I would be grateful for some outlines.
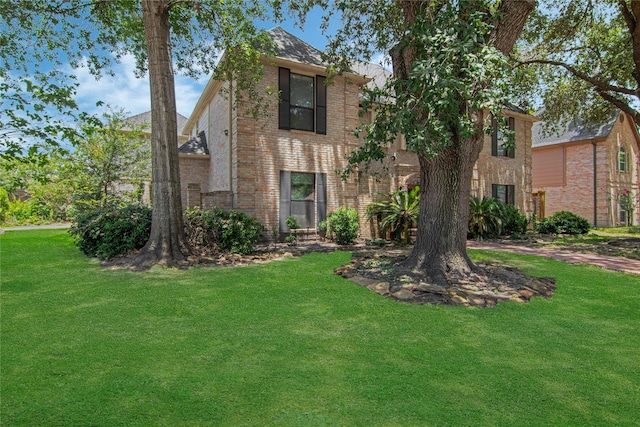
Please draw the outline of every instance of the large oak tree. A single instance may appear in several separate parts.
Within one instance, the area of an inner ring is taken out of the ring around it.
[[[351,154],[349,160],[351,165],[346,172],[363,171],[369,162],[385,157],[385,147],[400,134],[405,136],[408,149],[417,153],[421,170],[420,183],[421,193],[417,240],[411,254],[404,262],[405,266],[425,273],[432,283],[447,287],[455,277],[469,275],[474,267],[466,252],[469,205],[472,173],[491,123],[490,114],[500,115],[505,102],[504,79],[506,72],[506,57],[511,51],[535,5],[535,0],[506,0],[500,1],[478,0],[379,0],[375,1],[341,0],[334,5],[345,25],[331,39],[328,58],[339,69],[349,69],[349,58],[369,58],[376,52],[388,52],[392,61],[393,75],[384,88],[371,91],[363,103],[365,108],[376,108],[375,120],[366,129],[363,146]],[[322,2],[330,11],[332,6],[326,2]]]

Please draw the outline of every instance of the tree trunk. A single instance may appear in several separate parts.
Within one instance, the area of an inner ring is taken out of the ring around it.
[[[403,262],[406,267],[423,271],[434,284],[446,287],[450,286],[448,275],[462,276],[470,274],[474,267],[466,252],[471,181],[475,164],[483,147],[484,137],[483,127],[484,111],[472,111],[477,131],[469,140],[456,137],[455,127],[451,129],[453,134],[452,143],[431,159],[419,153],[421,173],[421,185],[420,212],[416,242],[411,254]],[[501,16],[488,38],[505,56],[510,52],[523,28],[527,18],[535,6],[535,0],[504,0],[495,16]],[[402,52],[392,49],[391,54],[393,61],[395,76],[401,78],[411,67],[412,53],[408,51]],[[403,1],[405,20],[409,23],[415,21],[415,16],[425,2]],[[461,114],[471,109],[464,100],[460,100],[459,110]],[[431,13],[437,13],[439,2],[432,3]],[[478,82],[486,85],[492,82]]]
[[[483,145],[483,138],[481,134],[469,140],[459,140],[439,153],[434,159],[428,159],[424,156],[418,156],[421,168],[420,189],[420,212],[416,242],[412,252],[404,262],[405,267],[422,270],[436,284],[447,287],[449,283],[444,273],[466,275],[472,271],[473,265],[466,253],[470,192],[473,169]]]
[[[182,261],[189,252],[184,239],[180,184],[175,93],[175,86],[172,62],[168,5],[164,0],[142,0],[143,21],[147,47],[151,100],[152,196],[152,221],[150,238],[136,259],[136,264],[148,265],[156,263],[167,266],[172,265],[177,261]]]

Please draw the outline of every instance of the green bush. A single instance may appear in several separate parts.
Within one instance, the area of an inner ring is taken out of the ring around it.
[[[9,201],[8,194],[7,190],[1,187],[0,188],[0,224],[4,223],[9,207]]]
[[[368,221],[374,218],[378,218],[380,225],[380,231],[383,236],[389,231],[394,239],[406,244],[411,242],[409,229],[418,222],[420,195],[420,187],[418,186],[408,192],[400,190],[391,193],[383,200],[369,204],[366,209],[366,215],[365,220]]]
[[[481,199],[475,196],[470,199],[469,224],[469,236],[475,238],[493,238],[502,235],[510,235],[526,233],[529,222],[525,215],[523,215],[516,207],[493,198],[484,197]]]
[[[51,213],[49,207],[39,199],[34,197],[23,200],[17,199],[9,202],[5,216],[5,222],[9,224],[21,225],[46,223],[51,221]]]
[[[204,211],[199,208],[185,210],[184,217],[184,229],[187,243],[193,251],[202,254],[214,254],[218,252],[219,245],[218,244],[220,240],[218,230],[215,224],[215,214],[211,211]]]
[[[294,216],[289,216],[286,220],[286,225],[291,231],[290,235],[285,238],[285,242],[290,246],[297,246],[298,240],[298,233],[297,231],[300,227],[297,220]]]
[[[127,205],[121,208],[97,209],[85,212],[77,216],[70,230],[76,244],[83,253],[103,259],[109,259],[118,255],[122,255],[136,249],[142,248],[149,239],[151,226],[151,208],[140,205]]]
[[[560,211],[547,218],[540,221],[536,225],[536,232],[543,234],[569,234],[573,235],[582,234],[586,234],[590,229],[590,224],[586,219],[568,211]]]
[[[471,237],[476,238],[489,238],[499,236],[502,232],[503,227],[502,208],[499,201],[495,199],[484,197],[481,199],[475,196],[470,199],[469,221],[468,232]]]
[[[336,212],[329,215],[328,222],[328,227],[329,231],[337,243],[343,245],[350,244],[358,237],[359,223],[359,217],[356,209],[344,207],[340,207]]]
[[[519,211],[517,207],[502,202],[498,202],[501,206],[502,226],[501,235],[512,235],[523,234],[527,232],[529,221],[526,216]]]
[[[232,210],[228,212],[216,207],[212,210],[214,218],[213,222],[217,230],[219,240],[218,244],[221,250],[246,255],[255,251],[255,245],[262,239],[265,228],[258,220],[242,212]]]

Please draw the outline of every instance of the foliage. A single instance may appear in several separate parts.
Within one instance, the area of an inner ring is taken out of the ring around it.
[[[541,97],[544,108],[540,113],[550,133],[555,131],[558,127],[576,118],[584,119],[584,125],[598,125],[611,120],[612,114],[618,109],[625,111],[640,125],[640,116],[638,108],[640,63],[637,59],[640,54],[640,41],[637,37],[636,23],[640,17],[640,9],[635,0],[576,1],[572,0],[540,0],[538,8],[529,21],[514,57],[524,66],[516,83],[520,85],[519,93],[533,106]]]
[[[627,219],[627,226],[631,226],[633,222],[633,213],[635,210],[636,205],[636,201],[632,193],[629,189],[625,188],[618,195],[618,201],[620,209],[627,212],[626,221]]]
[[[535,230],[542,234],[587,234],[591,228],[588,220],[568,211],[560,211],[549,217],[543,219],[536,224]]]
[[[349,166],[343,171],[343,179],[352,173],[361,173],[368,170],[370,163],[382,160],[386,155],[384,147],[393,143],[399,133],[405,137],[408,150],[430,159],[453,143],[453,138],[467,139],[490,130],[490,123],[486,122],[478,128],[475,115],[477,111],[489,110],[499,118],[508,88],[503,77],[507,73],[505,56],[489,43],[483,42],[493,28],[490,8],[481,6],[476,2],[463,1],[435,6],[417,5],[415,22],[406,22],[401,3],[373,9],[368,2],[341,2],[342,18],[345,24],[329,45],[329,57],[341,69],[349,67],[345,59],[370,54],[373,48],[386,51],[393,45],[394,74],[383,87],[365,88],[362,104],[364,112],[375,109],[375,118],[371,124],[364,124],[357,134],[363,136],[364,144],[349,155]],[[398,64],[406,59],[412,61],[408,64]],[[344,40],[355,40],[354,44],[347,44]],[[506,127],[501,123],[503,130],[508,134]],[[395,102],[384,102],[391,99]]]
[[[81,187],[84,177],[78,162],[74,161],[73,153],[61,154],[53,153],[41,161],[29,161],[29,159],[5,158],[0,158],[0,184],[10,193],[25,192],[39,203],[45,206],[48,213],[45,217],[26,219],[26,222],[34,223],[52,221],[68,221],[73,214],[73,200]],[[32,213],[37,214],[37,209]]]
[[[241,254],[249,254],[255,252],[255,245],[262,239],[265,228],[259,221],[243,212],[231,210],[227,212],[217,207],[212,209],[213,215],[213,221],[219,240],[219,246],[221,250]]]
[[[149,238],[151,223],[151,209],[147,206],[130,204],[119,208],[108,207],[89,211],[77,216],[70,230],[76,244],[84,254],[102,259],[109,259],[143,247]]]
[[[359,219],[357,209],[345,207],[341,207],[335,212],[328,215],[328,230],[329,232],[338,244],[343,245],[351,244],[358,236],[359,226]]]
[[[81,170],[83,181],[77,195],[84,203],[96,204],[104,208],[108,204],[110,199],[120,199],[134,203],[142,201],[139,189],[143,186],[144,182],[151,180],[151,153],[148,138],[144,132],[150,130],[143,125],[130,122],[123,110],[116,111],[111,109],[103,112],[100,127],[94,127],[93,123],[83,125],[83,139],[79,143],[73,158]]]
[[[8,204],[10,203],[7,190],[5,188],[1,187],[0,188],[0,224],[4,223],[10,205]]]
[[[493,238],[502,235],[514,235],[526,233],[530,221],[516,207],[493,198],[484,197],[481,199],[475,196],[470,199],[469,226],[469,235],[475,238]]]
[[[530,222],[525,215],[520,212],[516,206],[499,201],[501,208],[501,214],[503,222],[502,227],[502,235],[517,235],[526,233]]]
[[[503,230],[503,213],[501,205],[498,200],[491,198],[473,196],[470,200],[469,223],[469,234],[475,238],[489,238],[499,236]]]
[[[288,216],[286,220],[287,227],[291,230],[290,235],[285,238],[285,242],[290,246],[296,246],[298,242],[298,233],[297,231],[300,227],[298,223],[296,218],[292,216]]]
[[[67,124],[94,118],[79,111],[75,99],[78,82],[72,69],[84,67],[97,78],[103,78],[110,73],[110,65],[131,54],[136,61],[136,75],[141,76],[148,72],[147,53],[141,1],[120,0],[105,2],[86,2],[81,0],[59,1],[0,0],[0,25],[3,29],[0,41],[0,58],[5,65],[0,68],[0,97],[4,113],[0,118],[0,154],[14,156],[35,155],[43,150],[59,149],[61,140],[75,142],[79,140],[77,129]],[[196,2],[165,2],[171,34],[171,52],[175,70],[194,77],[214,73],[214,78],[224,81],[229,74],[233,74],[238,105],[248,98],[252,110],[265,109],[263,95],[254,88],[262,74],[261,53],[270,52],[273,46],[260,29],[253,23],[254,19],[276,21],[282,18],[281,1],[240,0],[225,2],[214,0],[200,0]],[[218,62],[223,51],[226,60]]]
[[[199,208],[193,208],[185,211],[184,216],[184,229],[187,243],[192,250],[196,253],[203,254],[213,254],[217,253],[220,240],[219,230],[215,225],[215,216],[213,211],[209,210],[202,210]]]
[[[403,243],[410,243],[410,239],[409,228],[418,222],[420,194],[420,187],[417,186],[410,191],[398,190],[389,194],[385,200],[371,203],[367,207],[365,221],[369,221],[373,218],[379,218],[380,231],[384,236],[387,231],[391,232],[395,239],[399,240]]]

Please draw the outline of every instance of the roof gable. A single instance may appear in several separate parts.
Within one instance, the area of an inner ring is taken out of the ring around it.
[[[205,133],[206,132],[202,131],[195,137],[190,138],[187,142],[180,146],[178,150],[179,154],[202,155],[210,155],[207,144]]]
[[[322,67],[328,67],[322,60],[322,52],[297,37],[294,36],[280,27],[276,27],[268,31],[268,35],[273,40],[276,45],[277,57],[284,59],[317,66]]]
[[[593,126],[585,126],[582,119],[575,119],[561,125],[557,133],[553,133],[549,135],[545,135],[544,130],[544,122],[535,123],[532,128],[532,144],[533,148],[552,145],[572,142],[587,141],[594,139],[606,138],[610,133],[619,114],[616,114],[605,124]]]

